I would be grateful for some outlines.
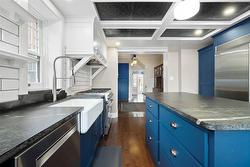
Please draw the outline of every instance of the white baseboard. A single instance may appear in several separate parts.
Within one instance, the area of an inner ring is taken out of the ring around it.
[[[113,112],[115,113],[111,113],[111,118],[118,118],[118,112]]]

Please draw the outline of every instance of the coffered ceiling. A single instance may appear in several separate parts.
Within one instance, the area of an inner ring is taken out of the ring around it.
[[[211,36],[236,23],[250,16],[250,0],[200,0],[201,4],[200,11],[193,17],[187,20],[181,21],[174,20],[173,10],[178,0],[71,0],[68,2],[64,2],[69,0],[52,0],[57,7],[68,17],[67,13],[71,10],[65,8],[67,7],[62,4],[69,3],[76,3],[78,9],[80,5],[85,5],[83,8],[93,9],[92,13],[95,13],[100,22],[101,28],[109,46],[114,46],[117,41],[121,42],[121,47],[127,47],[131,45],[138,46],[156,46],[176,44],[178,43],[182,45],[193,44],[198,47],[211,40]],[[70,13],[72,15],[77,15],[80,17],[87,17],[86,14],[84,16],[79,12],[74,14]],[[91,4],[91,6],[85,6]]]
[[[98,14],[101,21],[108,21],[112,20],[119,21],[143,21],[141,20],[150,21],[161,21],[165,15],[172,4],[173,3],[167,2],[95,2],[96,9]]]

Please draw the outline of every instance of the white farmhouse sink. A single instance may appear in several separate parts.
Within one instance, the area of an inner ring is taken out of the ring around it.
[[[80,119],[81,125],[81,133],[86,133],[101,113],[102,113],[103,109],[103,100],[101,99],[72,99],[56,104],[49,106],[52,107],[83,107],[83,108],[80,114],[81,116],[81,121]]]

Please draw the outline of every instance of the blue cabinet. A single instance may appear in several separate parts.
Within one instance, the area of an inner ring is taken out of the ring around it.
[[[214,46],[212,45],[209,46],[199,50],[199,89],[199,94],[205,96],[214,96],[214,86],[215,62],[215,53]]]
[[[158,104],[152,100],[148,98],[146,100],[146,142],[150,152],[156,165],[158,165],[159,159],[159,128],[158,109]]]
[[[80,144],[81,150],[80,148],[81,162],[81,167],[90,167],[95,156],[96,149],[100,139],[103,134],[102,127],[102,115],[100,115],[90,128],[87,133],[83,134],[82,133],[80,137],[81,139]]]
[[[118,100],[123,101],[128,101],[128,100],[129,94],[128,96],[129,88],[129,64],[127,63],[119,63],[118,66]]]
[[[219,130],[213,131],[205,129],[192,122],[176,112],[169,107],[157,101],[147,97],[146,104],[146,142],[153,159],[156,163],[156,166],[163,167],[236,167],[250,167],[250,131],[235,131]]]
[[[217,46],[218,46],[225,43],[235,39],[243,36],[248,35],[250,34],[250,17],[248,17],[248,18],[242,21],[227,29],[217,34],[213,37],[214,39],[214,45]]]
[[[207,160],[208,148],[207,150],[208,144],[208,133],[204,130],[191,123],[190,123],[176,114],[170,109],[167,108],[163,106],[160,106],[160,124],[161,126],[160,131],[160,135],[162,138],[165,134],[163,133],[167,131],[180,142],[187,151],[191,153],[191,157],[192,156],[200,163],[205,166],[207,166]],[[163,130],[162,126],[166,128],[166,130]],[[161,140],[159,141],[163,141],[165,140]],[[195,147],[194,145],[195,142]]]

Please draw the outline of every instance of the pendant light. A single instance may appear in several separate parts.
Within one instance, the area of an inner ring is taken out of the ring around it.
[[[132,63],[131,61],[131,66],[133,66],[137,65],[137,59],[136,55],[133,55],[132,59],[131,57]]]
[[[200,1],[198,0],[182,0],[178,2],[177,2],[175,7],[174,10],[174,18],[178,20],[184,20],[188,19],[192,17],[198,13],[200,9]]]

